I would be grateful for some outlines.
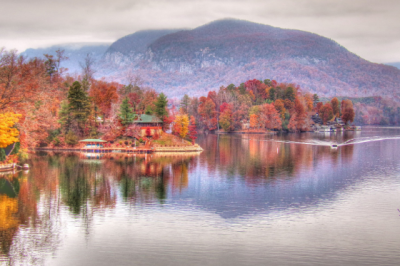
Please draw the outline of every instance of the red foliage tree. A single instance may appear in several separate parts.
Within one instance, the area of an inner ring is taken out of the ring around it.
[[[341,106],[342,110],[342,119],[345,124],[348,124],[348,122],[353,122],[354,120],[355,114],[352,101],[347,99],[348,100],[342,100]]]
[[[116,103],[118,100],[117,88],[122,86],[114,82],[110,83],[107,82],[103,80],[98,81],[94,80],[93,79],[89,94],[92,98],[94,102],[99,108],[101,112],[104,116],[108,117],[110,112],[112,103]]]
[[[318,102],[315,108],[315,110],[318,114],[320,110],[323,105],[323,103],[322,102]]]
[[[282,128],[282,122],[280,116],[280,115],[276,109],[273,104],[263,104],[261,108],[260,119],[263,126],[264,127],[268,129],[278,129],[278,130]]]
[[[204,124],[208,130],[215,130],[217,127],[217,117],[216,119],[217,114],[215,110],[216,106],[212,99],[204,97],[200,97],[200,103],[198,108],[198,112],[202,118]]]
[[[332,107],[330,103],[328,102],[321,107],[319,111],[319,115],[323,121],[324,124],[328,123],[326,122],[332,119],[333,117],[334,116]]]
[[[335,96],[331,101],[332,111],[333,109],[333,114],[334,116],[339,117],[340,115],[339,102],[337,98]]]
[[[303,105],[301,101],[297,98],[296,98],[294,103],[294,107],[293,108],[294,112],[292,115],[288,125],[289,130],[294,131],[304,131],[308,130],[310,126],[310,122],[307,116],[307,114]]]
[[[197,135],[195,119],[194,116],[192,116],[190,117],[189,132],[189,137],[192,141],[193,145],[195,143],[195,139],[197,139]]]

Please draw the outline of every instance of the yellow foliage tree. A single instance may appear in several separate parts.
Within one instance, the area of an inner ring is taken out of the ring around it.
[[[177,115],[174,122],[179,125],[179,135],[183,138],[185,138],[188,133],[189,119],[187,114],[179,114],[181,115]]]
[[[8,112],[10,113],[6,113],[0,114],[0,148],[4,148],[13,143],[18,142],[18,138],[19,132],[14,126],[19,120],[21,116],[20,114],[16,114],[12,113]]]

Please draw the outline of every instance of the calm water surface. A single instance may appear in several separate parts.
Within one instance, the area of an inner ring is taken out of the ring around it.
[[[400,265],[400,128],[364,128],[362,132],[352,132],[329,134],[313,133],[272,136],[250,135],[211,135],[199,137],[198,143],[206,150],[202,153],[180,154],[126,155],[120,154],[106,155],[100,158],[89,158],[84,154],[39,152],[30,158],[31,171],[12,174],[0,174],[0,264],[13,265]],[[334,143],[340,144],[336,150],[329,147]]]

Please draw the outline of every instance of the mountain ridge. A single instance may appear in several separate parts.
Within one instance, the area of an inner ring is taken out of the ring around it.
[[[335,41],[313,33],[299,30],[278,28],[268,25],[233,19],[222,19],[191,29],[151,30],[139,31],[121,38],[110,45],[101,57],[96,75],[106,77],[111,80],[127,83],[127,74],[136,74],[145,81],[145,85],[164,92],[173,97],[179,97],[185,93],[199,96],[207,92],[232,83],[237,85],[249,79],[274,79],[280,82],[296,83],[306,90],[327,97],[338,95],[353,97],[368,96],[392,96],[400,102],[400,70],[394,67],[370,62],[349,51]]]

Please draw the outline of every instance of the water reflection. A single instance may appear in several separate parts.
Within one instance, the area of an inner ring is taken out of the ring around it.
[[[0,259],[11,264],[43,264],[46,254],[54,254],[62,242],[62,237],[68,219],[72,219],[80,224],[87,238],[91,236],[94,217],[110,212],[122,206],[128,208],[195,208],[218,215],[224,219],[229,219],[259,213],[265,214],[287,210],[300,211],[317,206],[323,201],[334,200],[339,191],[367,178],[370,172],[383,166],[393,164],[393,158],[397,158],[397,140],[341,146],[336,150],[325,144],[331,142],[342,143],[360,136],[358,132],[346,132],[341,134],[315,135],[310,134],[271,136],[252,135],[248,136],[220,136],[212,135],[198,138],[199,144],[205,148],[203,153],[150,154],[137,155],[131,154],[104,154],[93,156],[87,154],[40,152],[33,155],[30,162],[31,168],[27,174],[23,172],[4,174],[0,174],[0,240],[1,248]],[[368,137],[368,133],[363,133],[363,137]]]

